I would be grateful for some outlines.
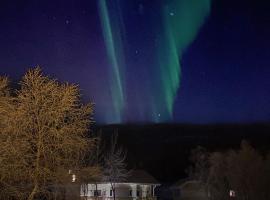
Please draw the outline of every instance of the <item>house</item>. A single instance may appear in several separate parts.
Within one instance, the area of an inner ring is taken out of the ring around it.
[[[125,181],[121,182],[115,183],[115,195],[116,199],[134,200],[143,199],[156,199],[155,194],[155,188],[160,185],[156,179],[145,171],[143,170],[133,170],[130,175]],[[91,183],[81,186],[81,190],[80,195],[82,199],[90,200],[94,200],[98,199],[103,200],[113,200],[113,191],[111,185],[111,183],[107,182],[100,182],[98,183]]]
[[[207,190],[205,186],[202,182],[195,180],[185,179],[187,180],[181,180],[172,186],[171,188],[173,199],[174,200],[205,200],[209,199],[208,197]]]
[[[157,197],[157,200],[173,200],[173,193],[172,193],[173,191],[171,189],[171,184],[165,183],[167,184],[162,184],[161,186],[157,187],[155,192]]]

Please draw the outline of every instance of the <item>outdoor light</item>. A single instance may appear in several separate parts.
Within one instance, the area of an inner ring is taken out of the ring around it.
[[[72,182],[75,182],[76,180],[76,175],[74,173],[72,176]]]
[[[232,197],[235,197],[235,191],[234,190],[230,190],[229,194],[231,198]]]

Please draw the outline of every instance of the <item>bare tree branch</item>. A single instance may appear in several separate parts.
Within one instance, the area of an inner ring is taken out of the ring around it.
[[[68,169],[74,169],[78,170],[84,167],[82,161],[86,153],[92,150],[95,142],[86,135],[92,122],[91,117],[93,110],[93,104],[87,104],[85,105],[80,102],[80,94],[78,86],[66,83],[64,84],[60,83],[56,80],[43,75],[40,68],[35,68],[27,72],[23,77],[20,83],[20,89],[14,92],[14,95],[10,95],[7,78],[0,77],[0,173],[0,183],[1,195],[15,199],[27,199],[31,200],[48,193],[48,187],[61,184],[71,180],[68,174]]]
[[[127,155],[126,151],[124,151],[122,147],[118,147],[117,144],[118,134],[116,133],[112,136],[111,140],[111,144],[107,153],[104,159],[103,172],[103,181],[110,182],[113,193],[114,200],[115,200],[115,184],[126,180],[130,173],[127,169],[126,160],[126,155]]]

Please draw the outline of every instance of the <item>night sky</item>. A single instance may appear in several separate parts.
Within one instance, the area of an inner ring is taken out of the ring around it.
[[[95,120],[99,123],[164,122],[183,123],[242,123],[263,122],[270,121],[270,2],[265,0],[190,0],[57,0],[0,0],[0,75],[7,75],[14,81],[18,81],[28,68],[40,65],[45,73],[60,80],[79,84],[82,91],[84,101],[93,101],[95,105]]]

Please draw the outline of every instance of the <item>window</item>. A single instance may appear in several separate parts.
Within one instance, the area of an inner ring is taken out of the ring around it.
[[[154,191],[155,188],[152,184],[151,187],[151,195],[154,196],[155,196]]]
[[[141,196],[140,195],[140,191],[138,189],[137,191],[137,197]]]
[[[101,190],[95,190],[94,192],[94,196],[101,196]]]
[[[129,196],[132,197],[132,190],[129,190]]]
[[[112,196],[112,190],[110,190],[110,196]]]
[[[235,196],[235,191],[234,190],[230,190],[229,193],[230,198],[231,197],[235,197],[236,195]]]

